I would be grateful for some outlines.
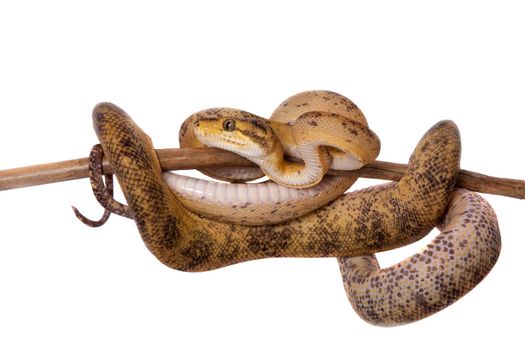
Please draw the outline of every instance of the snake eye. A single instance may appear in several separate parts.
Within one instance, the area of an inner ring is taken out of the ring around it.
[[[226,131],[231,132],[235,130],[235,121],[231,119],[228,119],[224,121],[223,125],[223,129]]]

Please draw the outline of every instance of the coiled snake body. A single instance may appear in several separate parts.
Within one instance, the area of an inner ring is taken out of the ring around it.
[[[185,207],[178,196],[170,188],[162,172],[151,141],[123,110],[109,103],[96,105],[93,114],[94,127],[106,156],[114,170],[129,206],[129,214],[135,221],[145,245],[162,262],[168,266],[182,271],[204,271],[250,260],[271,257],[338,257],[346,292],[351,303],[361,317],[374,324],[387,325],[402,324],[423,318],[452,303],[479,283],[496,262],[500,248],[499,230],[493,209],[478,195],[465,190],[453,190],[459,167],[460,147],[459,133],[454,123],[447,121],[437,123],[424,135],[411,156],[407,173],[399,182],[376,186],[342,195],[325,205],[306,214],[280,223],[247,225],[219,221],[194,212]],[[402,246],[420,239],[440,223],[442,232],[423,251],[392,267],[381,270],[372,254]]]
[[[228,185],[185,177],[171,173],[165,173],[165,180],[186,207],[208,217],[222,221],[251,225],[274,224],[304,215],[339,197],[355,182],[356,177],[336,176],[324,176],[329,167],[342,170],[350,170],[358,168],[373,160],[379,152],[379,139],[368,127],[366,119],[358,107],[344,96],[329,91],[308,91],[293,96],[282,103],[268,120],[244,111],[228,108],[215,108],[198,112],[186,119],[180,130],[180,147],[201,147],[210,146],[225,149],[241,155],[258,164],[261,168],[206,168],[200,170],[209,176],[223,180],[237,182],[256,179],[266,174],[273,181],[262,184],[232,184]],[[285,155],[303,159],[304,164],[291,163],[286,160]]]

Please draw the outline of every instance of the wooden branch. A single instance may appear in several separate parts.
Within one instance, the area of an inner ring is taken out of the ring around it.
[[[88,158],[82,158],[73,160],[31,166],[0,171],[0,191],[5,190],[65,181],[79,179],[88,177]],[[257,165],[242,157],[227,151],[213,148],[205,148],[185,149],[171,148],[156,150],[162,167],[163,171],[191,169],[207,166],[247,166],[256,167]],[[525,200],[525,180],[519,180],[493,177],[465,170],[460,170],[457,186],[478,192],[506,196]],[[398,181],[406,171],[407,165],[380,161],[375,161],[361,169],[353,171],[343,171],[329,170],[330,174],[353,176]],[[104,161],[103,168],[105,174],[112,174],[112,170],[108,162]]]
[[[471,171],[460,169],[456,185],[456,187],[463,188],[476,192],[505,196],[520,199],[525,199],[525,180],[502,178],[489,176]],[[353,171],[346,171],[330,170],[329,173],[336,175],[354,175],[365,178],[381,179],[395,181],[399,181],[407,169],[407,165],[382,161],[375,161],[360,169]]]

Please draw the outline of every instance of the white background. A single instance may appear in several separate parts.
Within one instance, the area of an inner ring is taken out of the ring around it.
[[[462,168],[498,176],[524,179],[525,13],[518,1],[438,1],[365,1],[273,2],[194,1],[183,6],[164,1],[89,1],[82,5],[50,0],[0,2],[0,169],[84,157],[97,140],[91,126],[91,111],[96,102],[111,101],[125,109],[160,147],[178,147],[178,129],[185,117],[198,110],[215,106],[238,107],[266,117],[286,97],[307,89],[330,89],[346,95],[360,106],[383,143],[380,159],[405,163],[421,135],[439,119],[453,119],[461,129],[463,145]],[[92,195],[87,180],[0,192],[0,349],[91,349],[140,348],[165,349],[371,348],[392,349],[495,348],[523,348],[525,213],[524,201],[486,195],[498,213],[504,247],[495,269],[475,290],[448,309],[415,324],[394,328],[379,328],[361,321],[347,301],[335,259],[273,259],[245,263],[210,272],[193,274],[172,270],[159,263],[145,248],[132,221],[116,216],[100,229],[90,229],[77,221],[68,205],[75,204],[88,216],[97,217],[102,212]],[[409,256],[425,243],[420,242],[399,252],[381,254],[381,262],[388,265]],[[357,187],[372,185],[375,181],[358,181]]]

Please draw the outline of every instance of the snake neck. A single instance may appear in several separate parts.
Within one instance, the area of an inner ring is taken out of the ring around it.
[[[285,153],[282,145],[278,145],[271,153],[262,157],[256,162],[261,168],[268,178],[281,185],[294,188],[301,188],[310,187],[318,184],[329,169],[331,159],[326,149],[315,143],[302,146],[298,150],[300,156],[304,163],[297,163],[291,162],[285,159]]]

